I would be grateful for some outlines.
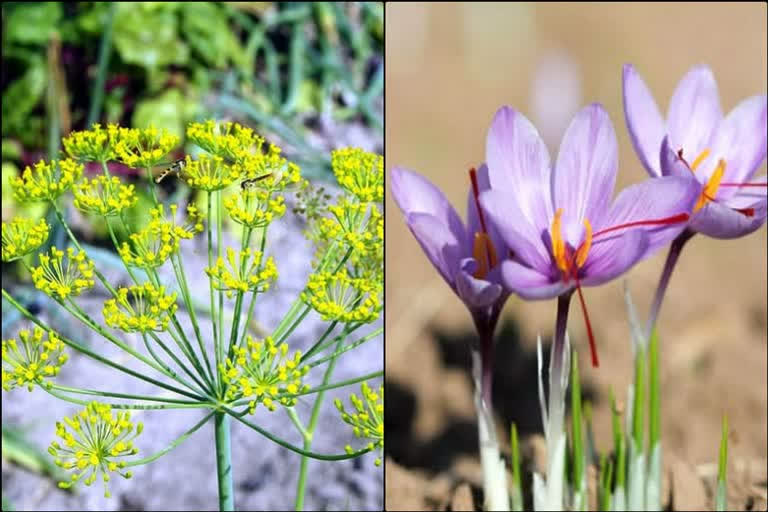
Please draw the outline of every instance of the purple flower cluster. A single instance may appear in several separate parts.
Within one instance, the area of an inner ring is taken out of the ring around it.
[[[616,278],[684,233],[698,232],[717,238],[735,238],[756,230],[766,221],[766,177],[753,178],[766,156],[766,95],[746,99],[723,118],[712,73],[707,67],[696,67],[683,78],[673,96],[667,118],[664,122],[646,85],[630,65],[624,67],[624,97],[626,121],[636,153],[652,178],[628,187],[612,198],[619,163],[615,130],[604,107],[595,103],[579,111],[564,134],[555,164],[536,129],[519,111],[503,106],[494,117],[487,136],[485,164],[471,174],[466,226],[440,190],[420,175],[396,166],[392,171],[391,189],[408,225],[434,266],[472,313],[479,331],[493,329],[503,304],[511,293],[528,300],[567,298],[576,290],[584,308],[581,286],[596,286]],[[584,307],[591,344],[591,327]],[[598,364],[593,344],[593,365]]]

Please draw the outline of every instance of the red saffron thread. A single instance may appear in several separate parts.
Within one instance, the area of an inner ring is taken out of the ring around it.
[[[598,231],[593,234],[593,238],[614,231],[625,228],[639,226],[644,226],[667,225],[682,222],[686,222],[691,216],[687,213],[682,213],[668,217],[658,219],[635,221],[614,226]]]

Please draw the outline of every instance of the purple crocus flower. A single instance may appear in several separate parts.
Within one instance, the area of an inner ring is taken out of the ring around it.
[[[623,90],[626,121],[633,145],[642,163],[652,177],[675,175],[693,177],[699,185],[699,195],[689,227],[692,232],[699,232],[715,238],[736,238],[757,230],[766,220],[766,175],[754,179],[755,174],[766,157],[767,108],[766,95],[756,95],[742,101],[727,116],[723,117],[716,83],[711,70],[705,66],[694,66],[679,83],[671,99],[666,121],[662,118],[658,107],[645,83],[633,67],[627,63],[623,70]]]
[[[526,299],[536,300],[560,297],[558,317],[555,340],[562,339],[570,296],[574,290],[578,290],[590,339],[593,365],[599,364],[580,286],[595,286],[614,279],[667,243],[683,230],[699,193],[698,185],[688,178],[673,176],[650,180],[628,187],[611,203],[618,164],[617,141],[611,121],[602,106],[593,103],[578,112],[564,135],[556,164],[552,169],[548,151],[533,125],[521,114],[510,107],[503,107],[496,114],[487,137],[486,153],[491,190],[480,195],[481,205],[515,256],[501,263],[502,280],[507,289]]]

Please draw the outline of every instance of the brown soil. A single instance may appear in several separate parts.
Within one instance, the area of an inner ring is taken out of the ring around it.
[[[621,65],[628,60],[638,65],[664,110],[675,85],[690,66],[704,61],[714,69],[725,112],[749,95],[766,93],[766,5],[700,5],[695,10],[678,4],[633,6],[568,4],[483,6],[447,4],[424,6],[389,3],[387,9],[386,166],[404,165],[424,174],[442,188],[463,215],[468,187],[465,170],[483,160],[485,133],[496,107],[510,103],[530,115],[529,101],[534,64],[549,49],[565,50],[581,69],[582,104],[599,99],[608,108],[619,138],[621,164],[617,188],[646,177],[630,145],[622,117]],[[729,508],[744,510],[766,510],[768,389],[766,227],[739,241],[719,241],[696,236],[686,247],[671,284],[659,322],[661,336],[662,434],[665,479],[672,481],[675,510],[713,509],[712,493],[723,413],[731,425],[729,469]],[[407,229],[393,200],[386,198],[386,306],[387,436],[386,507],[390,510],[463,510],[479,507],[481,479],[469,368],[470,319],[466,310],[433,269]],[[527,302],[511,297],[499,332],[493,396],[500,439],[508,439],[510,421],[516,422],[524,443],[524,467],[528,473],[541,457],[541,425],[536,388],[535,338],[540,333],[547,344],[554,325],[555,301]],[[585,290],[602,362],[599,369],[590,368],[585,332],[578,308],[572,306],[569,327],[573,347],[578,351],[585,395],[594,405],[594,432],[598,450],[607,451],[611,442],[609,388],[623,398],[632,375],[632,361],[621,281]],[[626,276],[641,315],[645,316],[666,255],[664,251],[637,266]],[[559,134],[550,150],[555,158]]]

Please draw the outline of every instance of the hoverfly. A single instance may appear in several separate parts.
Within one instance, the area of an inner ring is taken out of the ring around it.
[[[272,176],[271,172],[257,177],[244,180],[241,183],[241,189],[244,190],[251,188],[255,186],[257,182]]]
[[[186,159],[182,158],[171,163],[171,165],[164,170],[156,179],[155,177],[155,183],[159,184],[160,182],[170,174],[174,173],[178,175],[184,170],[186,163]]]

